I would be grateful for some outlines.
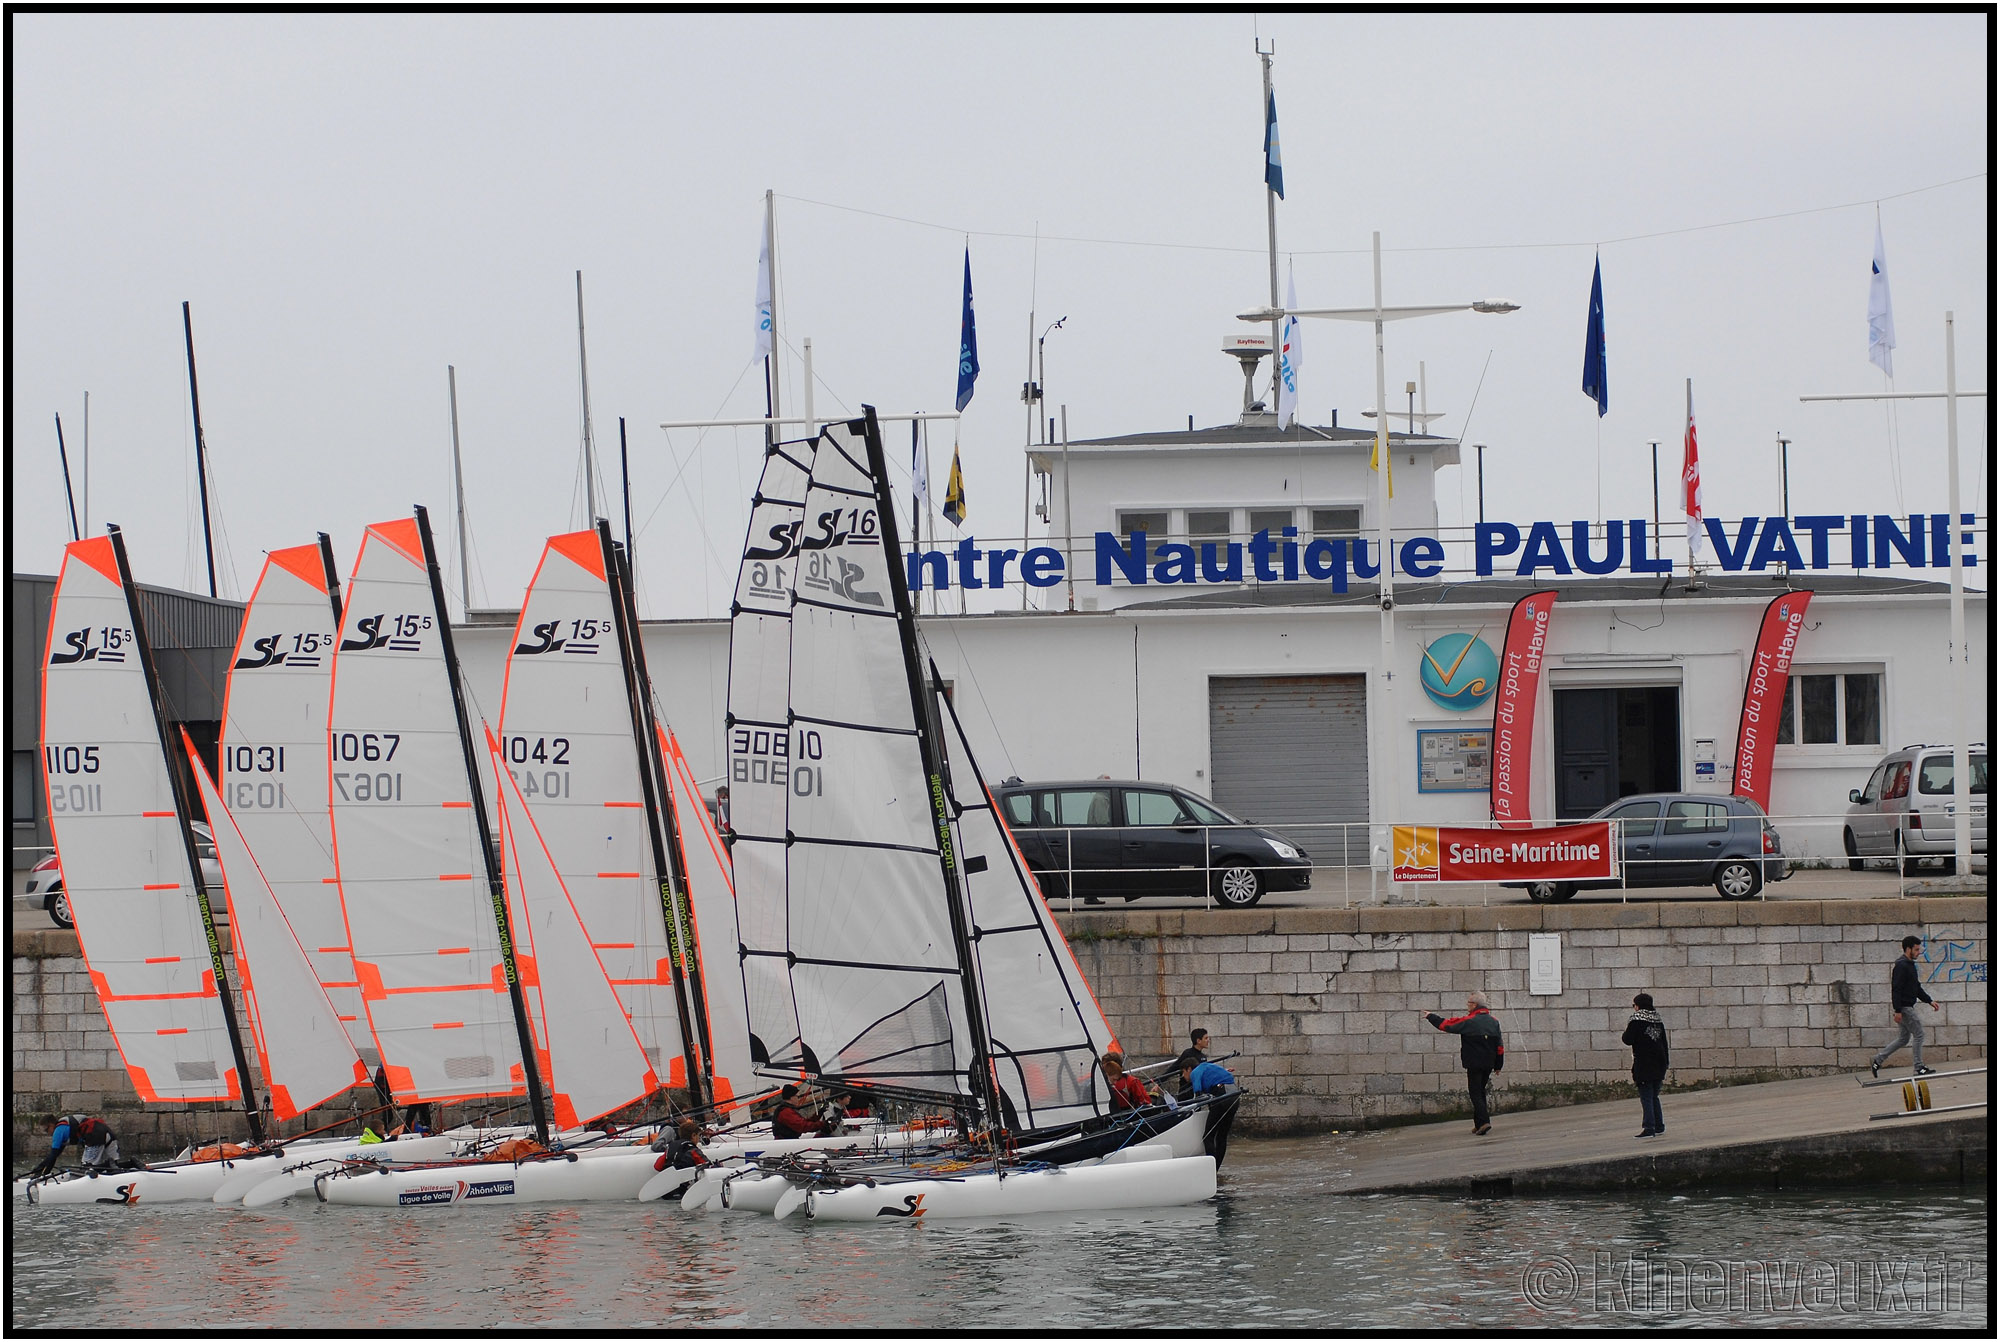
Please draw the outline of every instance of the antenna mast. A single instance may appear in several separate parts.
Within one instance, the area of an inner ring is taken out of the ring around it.
[[[1269,172],[1267,148],[1266,188],[1270,306],[1274,311],[1280,307],[1275,224],[1275,208],[1278,195],[1268,181]],[[1275,134],[1274,97],[1271,69],[1276,40],[1267,51],[1252,38],[1261,62],[1264,100],[1268,123],[1267,136]],[[1275,319],[1271,322],[1272,381],[1268,409],[1275,414],[1277,410],[1281,352],[1281,320]]]

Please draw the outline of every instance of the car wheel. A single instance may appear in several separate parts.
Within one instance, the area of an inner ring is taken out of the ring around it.
[[[1894,849],[1896,868],[1903,877],[1912,878],[1918,875],[1918,858],[1905,852],[1902,833],[1898,830],[1895,835]]]
[[[1942,858],[1940,869],[1943,875],[1949,876],[1957,874],[1957,866],[1956,855]]]
[[[63,889],[59,888],[50,894],[47,906],[47,910],[58,928],[73,929],[74,925],[66,893]]]
[[[1745,860],[1738,859],[1723,862],[1716,871],[1714,883],[1720,897],[1731,900],[1740,900],[1752,898],[1757,894],[1762,884],[1761,875],[1755,864]]]
[[[1249,908],[1258,903],[1263,893],[1259,874],[1254,868],[1240,864],[1227,867],[1214,877],[1213,898],[1217,906],[1229,908]]]
[[[1564,901],[1574,896],[1576,888],[1573,884],[1558,882],[1532,882],[1527,887],[1527,893],[1532,902],[1547,903]]]
[[[1858,848],[1851,830],[1843,830],[1843,842],[1848,861],[1848,869],[1852,872],[1858,872],[1863,870],[1865,866],[1865,859],[1858,854]]]

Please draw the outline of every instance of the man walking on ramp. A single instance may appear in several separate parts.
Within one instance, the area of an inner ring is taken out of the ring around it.
[[[1915,1076],[1927,1076],[1936,1070],[1923,1064],[1924,1028],[1916,1008],[1919,1001],[1929,1004],[1934,1012],[1940,1008],[1922,986],[1915,963],[1922,946],[1922,938],[1910,934],[1902,940],[1902,954],[1894,963],[1891,976],[1892,1013],[1900,1029],[1896,1039],[1871,1059],[1871,1075],[1878,1076],[1883,1063],[1906,1043],[1910,1044]]]

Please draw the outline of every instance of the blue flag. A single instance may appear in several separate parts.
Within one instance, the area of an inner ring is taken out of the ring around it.
[[[1267,120],[1264,146],[1266,161],[1265,179],[1268,187],[1282,199],[1284,192],[1274,92],[1267,102]]]
[[[1600,262],[1595,264],[1590,296],[1582,384],[1582,391],[1597,402],[1600,418],[1608,412],[1608,384],[1606,366],[1606,348]]]
[[[976,347],[976,337],[973,308],[973,295],[968,246],[965,257],[961,349],[956,396],[956,409],[962,412],[972,398],[979,369]]]

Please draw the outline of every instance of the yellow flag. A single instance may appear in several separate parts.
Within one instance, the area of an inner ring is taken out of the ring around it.
[[[966,514],[965,498],[958,451],[955,447],[943,511],[945,516],[956,526],[962,525]]]
[[[1386,431],[1375,439],[1371,452],[1371,459],[1370,466],[1371,470],[1382,470],[1382,446],[1386,438]],[[1388,496],[1393,499],[1393,466],[1391,462],[1388,479]]]

